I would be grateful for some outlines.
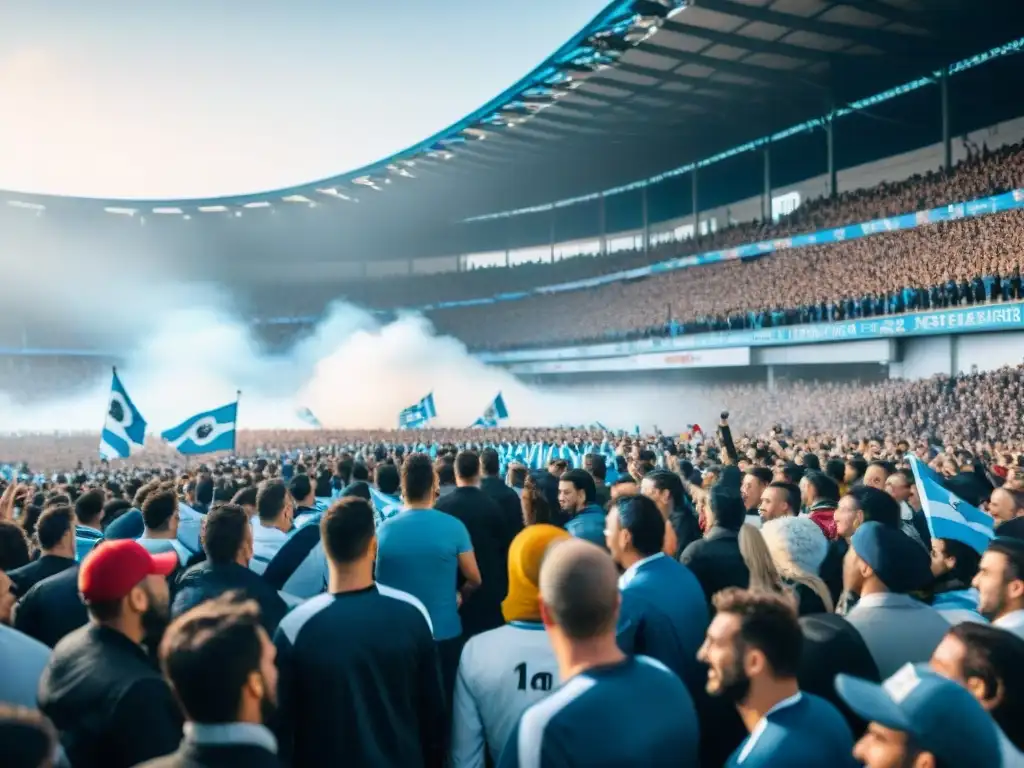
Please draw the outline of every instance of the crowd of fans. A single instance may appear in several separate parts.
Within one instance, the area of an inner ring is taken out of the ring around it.
[[[979,440],[979,446],[933,444],[903,430],[920,411],[939,414],[986,391],[1016,402],[1021,369],[908,386],[892,396],[828,393],[853,409],[882,402],[860,422],[799,430],[777,424],[763,430],[748,409],[722,416],[717,432],[639,436],[584,430],[417,431],[415,446],[401,432],[246,434],[237,454],[182,468],[163,457],[93,471],[69,466],[50,480],[5,482],[0,497],[0,750],[5,768],[52,766],[498,765],[914,766],[1021,766],[1024,757],[1024,443]],[[930,466],[950,491],[989,519],[995,537],[937,527],[909,466]],[[526,465],[514,442],[561,440],[575,449]],[[972,430],[1012,418],[998,409],[955,428]]]
[[[987,148],[972,152],[949,173],[937,170],[895,182],[886,182],[871,188],[846,191],[833,198],[827,197],[804,201],[795,211],[772,222],[755,221],[731,224],[692,239],[663,243],[644,250],[619,252],[603,256],[570,258],[551,263],[537,263],[472,270],[456,274],[422,275],[368,279],[355,284],[315,287],[311,293],[304,293],[293,314],[308,315],[310,306],[322,306],[339,296],[378,309],[427,305],[443,301],[475,299],[513,291],[526,291],[538,286],[569,282],[650,264],[659,261],[878,219],[1006,192],[1024,186],[1024,147],[1015,143],[990,152]],[[280,316],[282,296],[276,295],[268,302]]]

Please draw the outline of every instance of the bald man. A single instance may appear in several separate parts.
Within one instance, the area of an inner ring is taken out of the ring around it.
[[[698,723],[693,703],[682,681],[659,662],[644,656],[625,656],[617,645],[616,631],[620,602],[617,570],[611,556],[600,547],[579,538],[553,544],[540,570],[540,613],[558,664],[562,687],[524,712],[510,736],[499,761],[499,768],[522,766],[559,766],[696,764],[698,757]]]

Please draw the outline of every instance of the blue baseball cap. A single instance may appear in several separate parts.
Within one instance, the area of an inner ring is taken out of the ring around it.
[[[908,663],[881,684],[841,674],[837,675],[835,685],[840,698],[861,718],[910,735],[918,747],[933,754],[939,761],[954,766],[995,766],[1001,764],[999,731],[993,720],[971,693],[958,684],[934,673],[927,666]]]
[[[914,541],[901,530],[875,521],[869,521],[860,525],[851,539],[851,548],[871,568],[890,591],[896,593],[908,593],[925,587],[932,579],[929,555],[920,544]]]

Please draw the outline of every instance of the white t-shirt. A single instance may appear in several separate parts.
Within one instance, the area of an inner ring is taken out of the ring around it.
[[[496,765],[508,738],[520,716],[525,709],[549,695],[558,685],[558,667],[547,634],[540,623],[513,622],[505,626],[475,636],[464,646],[455,686],[451,763],[452,768],[482,768],[485,764],[485,750],[489,751]]]

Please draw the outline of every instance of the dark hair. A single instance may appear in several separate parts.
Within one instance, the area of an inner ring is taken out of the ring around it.
[[[838,502],[839,490],[838,484],[834,480],[823,473],[816,471],[809,471],[804,474],[804,478],[814,489],[815,493],[820,499],[834,502]]]
[[[810,453],[806,453],[802,455],[803,465],[806,470],[821,471],[821,467],[819,458],[816,454]]]
[[[498,452],[492,448],[486,448],[480,454],[480,458],[482,471],[485,476],[497,476],[500,471],[500,458]]]
[[[239,602],[237,594],[229,593],[218,598],[203,603],[180,616],[167,628],[160,646],[161,667],[188,719],[201,724],[221,724],[236,722],[241,701],[242,689],[251,675],[259,672],[263,646],[259,609],[256,601]]]
[[[642,556],[647,557],[662,551],[666,530],[666,522],[654,501],[642,495],[620,497],[613,503],[621,528],[630,532],[633,546]]]
[[[158,488],[148,495],[142,509],[142,513],[145,526],[148,530],[165,530],[178,507],[178,500],[174,491],[166,488]]]
[[[1009,488],[1004,486],[996,490],[1002,490],[1010,495],[1015,510],[1019,510],[1024,509],[1024,490]]]
[[[526,475],[521,501],[523,521],[526,526],[537,524],[555,524],[553,510],[543,489],[539,487],[532,475]]]
[[[401,471],[401,485],[403,497],[407,503],[416,503],[428,501],[434,485],[436,476],[434,468],[429,456],[423,453],[414,453],[405,458]]]
[[[381,492],[388,495],[393,496],[399,493],[401,485],[401,480],[400,473],[397,467],[392,464],[381,464],[376,467],[375,472],[376,485]]]
[[[32,504],[24,507],[20,516],[17,522],[30,540],[34,537],[38,520],[43,511],[43,507]]]
[[[460,451],[457,455],[454,463],[455,475],[458,478],[464,480],[470,480],[480,475],[481,467],[479,455],[472,451]]]
[[[357,497],[348,497],[337,501],[324,513],[320,522],[321,538],[326,552],[330,560],[344,564],[354,562],[365,555],[368,547],[375,534],[375,511],[371,502]]]
[[[1016,538],[998,536],[989,543],[987,551],[1001,554],[1005,556],[1008,562],[1007,575],[1007,581],[1024,579],[1024,541]]]
[[[730,587],[717,592],[711,600],[718,614],[727,613],[738,616],[740,620],[739,638],[742,645],[758,649],[764,654],[775,676],[794,678],[798,676],[803,640],[803,635],[794,604],[783,595],[762,591],[753,591]]]
[[[877,467],[882,469],[886,474],[886,478],[896,472],[896,466],[891,462],[884,460],[873,460],[868,465],[868,467]]]
[[[547,466],[549,471],[554,470],[550,473],[559,475],[559,476],[570,469],[569,462],[563,458],[554,458],[549,461]]]
[[[157,490],[161,485],[159,481],[153,480],[141,486],[135,494],[133,501],[134,506],[141,510],[147,497],[153,492]]]
[[[899,528],[901,524],[901,515],[899,503],[887,492],[868,486],[859,485],[851,488],[846,495],[853,498],[858,509],[862,512],[865,521],[875,521],[894,528]]]
[[[754,466],[746,470],[745,474],[755,477],[761,484],[767,487],[772,485],[773,481],[773,473],[769,468],[761,466]]]
[[[660,491],[666,490],[669,492],[673,508],[677,509],[683,506],[686,496],[683,482],[679,475],[666,469],[655,469],[644,475],[644,479],[650,480],[656,489]]]
[[[861,455],[856,455],[846,460],[846,466],[851,467],[854,469],[856,476],[855,480],[862,479],[866,471],[868,464],[866,460]]]
[[[992,699],[1001,694],[1001,700],[990,713],[1003,732],[1018,749],[1024,748],[1024,729],[1019,728],[1024,715],[1024,640],[1010,632],[993,626],[972,622],[964,622],[951,628],[947,634],[955,637],[963,643],[966,649],[962,671],[964,679],[977,678],[983,682],[985,699]]]
[[[58,734],[51,721],[37,710],[0,703],[0,744],[3,748],[4,764],[12,768],[36,768],[53,765],[53,759],[59,745]]]
[[[525,484],[528,474],[527,468],[523,465],[517,464],[510,467],[509,473],[511,482],[514,488],[518,483],[520,488]]]
[[[335,473],[341,480],[342,485],[346,485],[350,482],[354,465],[354,460],[349,456],[344,456],[336,462],[335,469]]]
[[[801,510],[801,494],[798,486],[787,482],[771,482],[768,487],[781,490],[790,509],[793,515],[799,515]]]
[[[351,482],[360,481],[369,481],[369,470],[366,464],[362,462],[357,462],[353,464],[351,476]]]
[[[205,477],[198,480],[196,486],[195,497],[198,504],[208,505],[212,503],[214,495],[214,484],[211,478]]]
[[[206,518],[206,532],[204,542],[204,550],[212,564],[223,564],[234,562],[244,541],[250,526],[248,515],[242,506],[234,504],[225,504],[211,511]]]
[[[959,581],[965,586],[970,585],[979,568],[981,555],[972,547],[960,541],[952,539],[942,539],[946,556],[955,559],[955,564],[950,573],[953,578]]]
[[[80,495],[75,503],[75,513],[79,522],[90,527],[97,527],[103,517],[106,494],[100,489],[92,489]]]
[[[256,506],[258,490],[256,486],[248,486],[236,492],[231,501],[232,504],[242,506]]]
[[[124,499],[113,499],[105,504],[102,519],[103,529],[105,530],[110,524],[132,508],[132,503]]]
[[[309,496],[313,489],[312,483],[308,475],[304,474],[297,474],[291,480],[289,484],[289,490],[292,497],[296,502],[302,501]]]
[[[845,462],[840,458],[835,457],[830,459],[825,463],[824,473],[839,485],[845,483]]]
[[[452,485],[455,483],[455,470],[452,462],[443,460],[443,457],[436,462],[436,470],[439,484],[443,486]]]
[[[72,504],[72,499],[67,493],[51,493],[47,498],[44,504],[44,509],[59,506],[67,506]]]
[[[271,479],[263,482],[258,489],[256,503],[258,515],[261,521],[268,523],[274,521],[281,513],[285,506],[289,492],[283,481],[278,479]]]
[[[30,551],[28,538],[22,528],[12,521],[0,520],[0,570],[7,572],[25,565],[30,561]]]
[[[583,464],[583,468],[591,474],[598,481],[605,481],[607,474],[607,466],[605,457],[597,453],[587,453],[584,457]]]
[[[559,478],[559,482],[564,482],[571,483],[577,491],[583,490],[586,504],[591,504],[595,502],[596,498],[596,485],[593,477],[583,469],[571,469],[563,473]]]
[[[73,530],[75,510],[69,505],[46,508],[39,518],[36,527],[36,539],[41,550],[45,551],[57,546],[70,530]]]
[[[797,485],[804,475],[804,468],[792,462],[787,462],[781,469],[783,475],[786,479],[786,482]]]

